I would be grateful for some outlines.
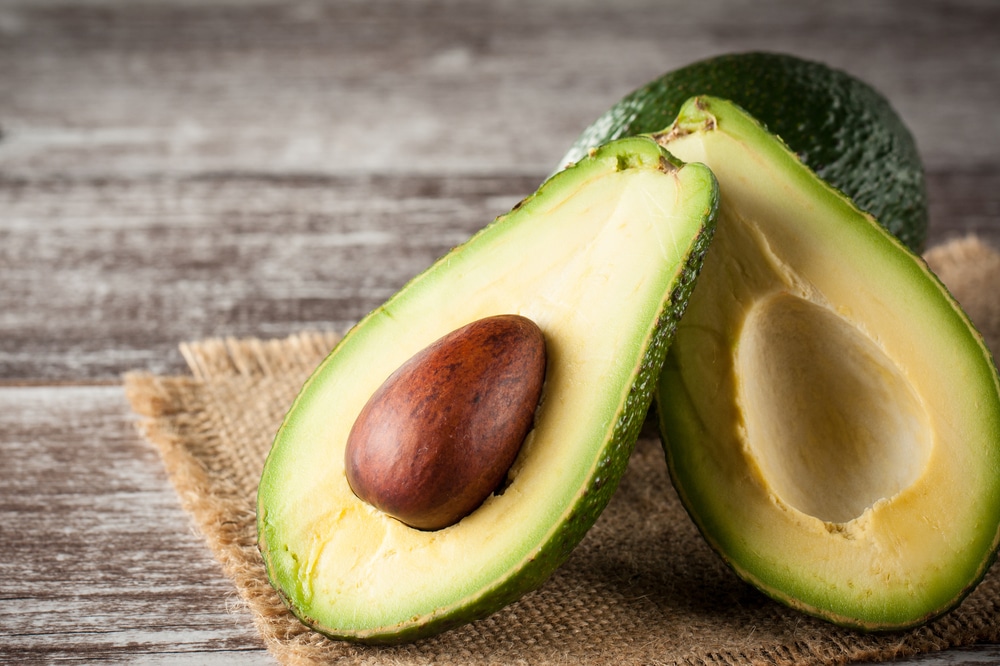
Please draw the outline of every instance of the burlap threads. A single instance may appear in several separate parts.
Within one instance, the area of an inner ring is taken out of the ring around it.
[[[282,340],[207,340],[181,345],[192,375],[167,377],[135,372],[125,377],[126,392],[146,439],[157,448],[181,501],[248,608],[267,647],[280,662],[288,664],[836,664],[859,660],[878,661],[982,641],[1000,642],[1000,584],[996,567],[958,609],[932,624],[910,632],[870,636],[836,628],[780,606],[739,581],[706,546],[672,492],[656,433],[650,428],[640,440],[623,482],[604,514],[567,563],[540,589],[490,618],[412,645],[385,648],[356,646],[327,639],[304,628],[284,607],[267,581],[256,546],[254,505],[258,476],[276,428],[304,380],[337,340],[333,334],[304,333]],[[925,258],[963,305],[994,351],[1000,351],[1000,302],[994,290],[1000,283],[1000,255],[972,236],[937,246]]]

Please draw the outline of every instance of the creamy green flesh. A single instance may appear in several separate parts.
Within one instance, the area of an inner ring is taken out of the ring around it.
[[[261,477],[258,505],[259,540],[271,580],[300,619],[324,633],[348,639],[387,642],[415,638],[485,615],[539,584],[561,562],[597,516],[619,478],[652,395],[652,386],[665,354],[667,330],[680,314],[670,297],[694,276],[708,241],[716,205],[715,179],[703,166],[675,166],[651,139],[620,141],[546,183],[536,195],[450,253],[356,326],[316,371],[297,398],[277,436]],[[431,533],[410,528],[355,497],[344,474],[344,445],[356,416],[375,389],[404,361],[439,337],[475,319],[503,313],[521,314],[537,323],[546,337],[548,367],[536,422],[510,472],[510,486],[455,525]]]
[[[959,308],[924,264],[839,195],[818,180],[744,113],[719,99],[691,101],[680,113],[677,131],[661,136],[661,143],[680,159],[708,164],[719,180],[720,206],[717,232],[661,376],[657,399],[671,473],[682,500],[711,544],[741,576],[779,600],[835,622],[872,630],[912,626],[952,607],[980,579],[996,551],[1000,521],[1000,403],[996,371],[988,351]]]

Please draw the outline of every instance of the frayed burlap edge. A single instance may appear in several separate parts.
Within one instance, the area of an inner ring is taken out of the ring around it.
[[[232,444],[221,439],[219,417],[205,386],[217,381],[236,381],[250,391],[262,380],[287,375],[292,383],[301,384],[309,372],[336,343],[338,336],[331,333],[305,332],[282,340],[212,339],[181,345],[181,352],[192,371],[193,377],[162,377],[139,371],[125,375],[126,396],[134,411],[143,418],[138,425],[143,436],[156,446],[183,508],[192,517],[226,576],[234,582],[241,600],[251,612],[255,626],[269,651],[284,664],[315,663],[308,655],[311,646],[321,646],[327,639],[307,630],[291,616],[267,580],[263,562],[257,550],[255,496],[245,483],[213,468],[205,461],[218,457],[214,452]]]
[[[285,608],[268,582],[256,545],[254,499],[262,447],[266,449],[273,431],[253,433],[257,458],[234,455],[232,449],[243,444],[232,439],[252,436],[228,416],[234,399],[257,401],[271,411],[265,420],[276,421],[302,382],[336,342],[338,336],[328,333],[304,333],[281,340],[205,340],[180,346],[193,375],[189,377],[161,377],[146,373],[129,373],[125,379],[126,393],[134,411],[143,417],[139,426],[145,438],[156,446],[185,511],[189,513],[251,614],[265,645],[278,660],[286,664],[327,663],[442,663],[447,641],[426,652],[418,648],[371,649],[332,641],[305,629]],[[861,636],[832,627],[817,641],[815,628],[782,644],[754,644],[749,640],[743,648],[715,650],[693,644],[667,654],[645,654],[644,663],[794,664],[799,663],[831,664],[891,659],[983,641],[1000,641],[997,601],[1000,597],[1000,584],[988,576],[968,614],[958,611],[918,630],[894,636]],[[992,289],[1000,277],[1000,255],[971,236],[947,243],[928,252],[926,260],[963,304],[993,350],[1000,344],[1000,303],[996,303]],[[471,653],[459,644],[451,662],[510,663],[509,650],[503,660],[484,658],[482,651]],[[480,630],[471,630],[472,640],[486,640],[496,624],[487,619]],[[587,655],[570,654],[545,660],[554,663],[587,662]],[[598,663],[614,662],[614,649],[593,655]],[[812,620],[803,617],[803,626],[816,627]],[[549,583],[561,595],[560,581]],[[636,456],[649,455],[649,445]]]

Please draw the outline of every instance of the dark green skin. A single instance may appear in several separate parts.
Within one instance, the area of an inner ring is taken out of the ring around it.
[[[926,191],[923,166],[913,137],[885,97],[865,83],[848,74],[825,65],[782,54],[755,52],[718,56],[669,72],[624,97],[582,133],[559,166],[580,160],[588,150],[620,137],[659,132],[671,126],[683,102],[701,93],[724,98],[744,108],[772,133],[778,135],[798,157],[824,180],[844,193],[913,251],[923,251],[928,223]]]

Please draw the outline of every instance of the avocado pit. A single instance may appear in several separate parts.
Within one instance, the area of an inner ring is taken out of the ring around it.
[[[536,323],[520,315],[498,315],[480,319],[451,332],[410,358],[377,389],[360,413],[350,433],[345,450],[345,471],[352,490],[359,498],[412,527],[425,530],[438,530],[453,524],[476,509],[503,482],[531,428],[545,377],[546,360],[544,336]]]

